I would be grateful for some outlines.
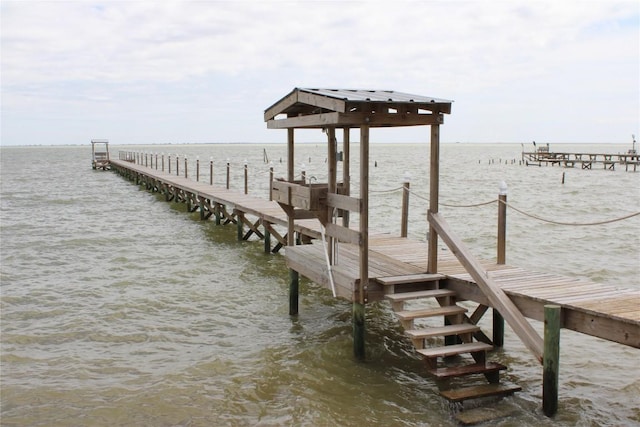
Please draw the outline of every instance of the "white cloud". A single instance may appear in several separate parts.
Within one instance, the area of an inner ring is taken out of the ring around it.
[[[104,127],[114,126],[118,116],[163,113],[163,121],[174,111],[182,117],[209,115],[214,122],[223,111],[227,122],[243,120],[248,111],[257,116],[255,126],[245,126],[246,134],[221,123],[216,128],[189,127],[187,138],[270,140],[258,113],[296,86],[366,87],[401,90],[456,100],[448,131],[455,140],[516,140],[527,137],[508,123],[529,123],[547,138],[597,140],[605,136],[586,126],[579,134],[568,121],[566,134],[553,125],[553,133],[545,134],[544,118],[562,116],[564,111],[576,111],[624,126],[624,134],[638,131],[639,7],[636,1],[613,2],[609,1],[282,1],[6,1],[2,1],[2,83],[3,139],[19,140],[21,133],[12,126],[12,119],[37,121],[38,116],[80,117],[105,115]],[[469,123],[486,122],[487,126],[471,128]],[[159,134],[169,124],[158,123]]]

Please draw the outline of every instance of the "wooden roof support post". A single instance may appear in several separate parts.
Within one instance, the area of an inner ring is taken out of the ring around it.
[[[430,154],[430,195],[429,212],[433,214],[438,213],[439,205],[439,124],[431,124]],[[430,223],[429,227],[428,244],[428,264],[427,271],[430,273],[437,273],[438,234],[434,227]],[[434,114],[440,114],[435,111]]]
[[[287,152],[288,155],[287,160],[287,179],[290,183],[294,181],[294,129],[292,128],[287,129],[288,134],[288,138],[287,145],[288,143]],[[295,244],[294,227],[294,219],[293,215],[288,215],[288,230],[287,245],[292,246]]]
[[[365,311],[366,295],[368,284],[368,216],[369,170],[369,126],[365,124],[360,127],[360,193],[361,207],[359,219],[360,242],[359,265],[359,274],[360,278],[357,297],[353,304],[353,311],[352,315],[354,342],[354,356],[358,359],[365,359],[365,347],[364,343],[365,329]]]
[[[343,130],[343,186],[345,195],[350,196],[350,128],[346,126]],[[344,209],[343,214],[343,226],[349,228],[349,216],[350,212]]]
[[[337,150],[335,127],[330,127],[327,129],[328,145],[328,155],[327,159],[328,167],[328,193],[334,194],[337,193],[337,167],[336,148]],[[334,264],[334,238],[329,236],[328,249],[328,257],[331,263]],[[327,223],[333,223],[334,208],[330,206],[327,206]]]
[[[298,315],[299,299],[299,273],[291,268],[289,271],[290,280],[289,287],[289,315]],[[288,135],[288,154],[287,167],[288,169],[287,178],[290,183],[294,180],[294,129],[292,128],[287,129]],[[292,211],[288,213],[288,220],[287,243],[288,246],[295,246],[294,216]]]

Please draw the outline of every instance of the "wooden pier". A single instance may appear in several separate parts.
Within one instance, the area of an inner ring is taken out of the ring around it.
[[[531,152],[522,152],[522,161],[528,166],[558,166],[572,168],[579,166],[581,169],[590,170],[598,168],[606,170],[615,170],[617,166],[624,167],[626,171],[631,171],[636,172],[640,164],[640,156],[635,149],[630,150],[626,153],[597,153],[575,152],[551,152],[548,145],[541,147]]]
[[[288,169],[286,181],[271,180],[271,200],[255,197],[221,186],[204,183],[156,169],[146,166],[135,156],[124,156],[110,163],[115,171],[150,190],[164,194],[167,201],[186,203],[190,211],[199,210],[203,220],[214,216],[217,224],[236,224],[238,239],[264,238],[266,251],[274,252],[285,246],[285,262],[290,271],[290,315],[298,314],[298,279],[302,275],[353,303],[354,356],[364,358],[365,306],[374,301],[387,300],[417,351],[424,358],[427,372],[440,379],[463,376],[483,380],[468,387],[441,390],[444,397],[455,402],[488,396],[512,394],[520,389],[517,385],[500,383],[500,372],[508,368],[489,359],[491,350],[502,346],[505,321],[544,367],[543,410],[549,416],[557,411],[558,340],[560,327],[640,349],[640,289],[626,289],[544,272],[536,272],[504,264],[504,254],[495,261],[481,260],[474,257],[438,212],[439,144],[439,126],[450,111],[451,101],[387,91],[362,91],[311,89],[295,89],[264,112],[269,129],[287,129]],[[430,126],[430,174],[429,241],[421,242],[368,229],[368,159],[369,127],[424,125]],[[311,183],[294,179],[294,128],[322,128],[328,137],[328,183]],[[353,126],[360,129],[360,195],[354,198],[350,192],[349,131]],[[344,157],[342,183],[337,180],[337,128],[342,128]],[[478,323],[490,308],[493,312],[493,333],[491,338],[481,330]],[[539,336],[527,319],[545,321],[545,338]],[[449,247],[448,251],[438,250],[438,237]],[[358,221],[355,227],[349,222],[355,215]],[[272,236],[278,241],[274,247],[270,244]],[[476,304],[473,310],[468,308],[469,301]],[[452,363],[451,355],[461,356]]]

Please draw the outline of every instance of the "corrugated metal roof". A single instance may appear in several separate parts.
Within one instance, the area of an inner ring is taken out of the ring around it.
[[[454,101],[419,95],[405,93],[391,90],[374,90],[352,89],[331,89],[309,88],[301,88],[298,90],[325,96],[355,102],[383,102],[406,103],[451,103]]]

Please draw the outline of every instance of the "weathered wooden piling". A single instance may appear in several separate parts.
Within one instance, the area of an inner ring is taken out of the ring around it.
[[[545,415],[552,416],[556,414],[558,409],[559,367],[560,343],[561,309],[560,305],[545,305],[544,310],[544,345],[543,368],[543,411]]]
[[[401,237],[407,237],[408,233],[408,220],[409,202],[410,180],[408,173],[404,175],[402,191],[403,189],[402,198],[401,223]]]
[[[248,162],[245,158],[244,163],[244,194],[248,194]]]

